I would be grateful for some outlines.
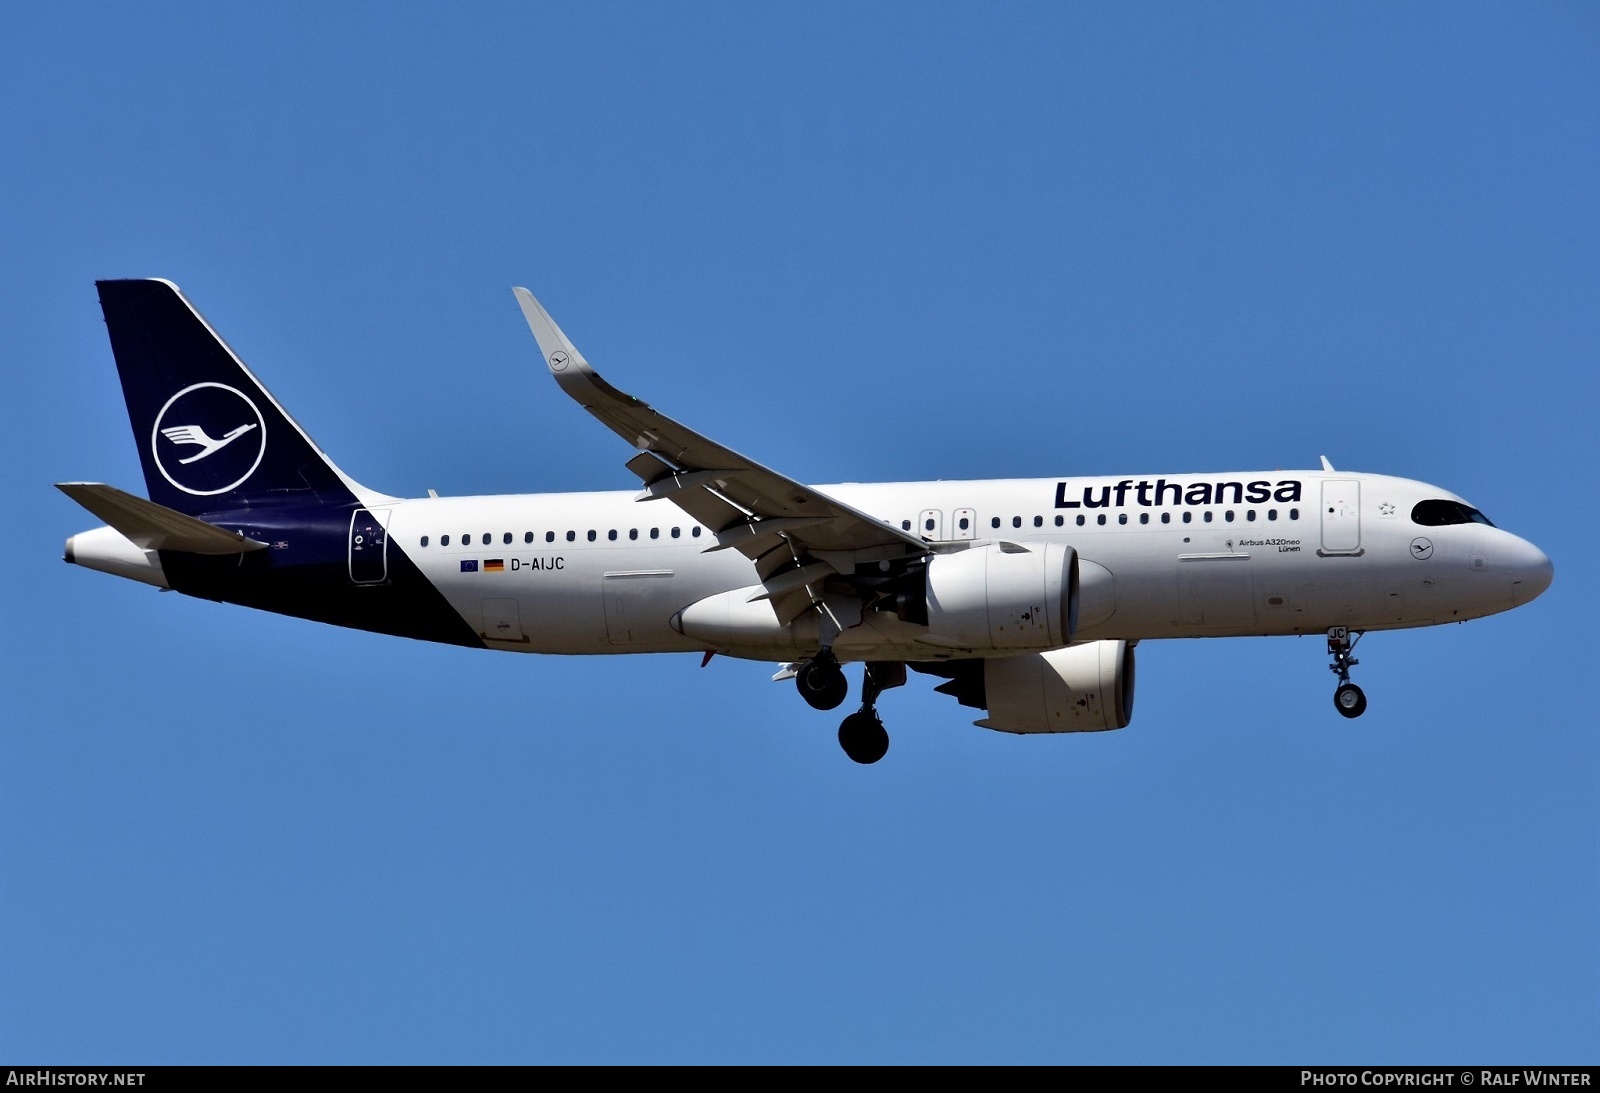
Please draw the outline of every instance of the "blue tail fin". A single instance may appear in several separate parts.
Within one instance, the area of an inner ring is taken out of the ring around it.
[[[304,433],[170,281],[147,279],[96,282],[150,498],[157,503],[192,515],[269,503],[353,505],[357,488]]]

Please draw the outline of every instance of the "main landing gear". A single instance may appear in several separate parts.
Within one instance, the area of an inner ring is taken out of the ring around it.
[[[1328,632],[1328,652],[1334,662],[1329,669],[1338,676],[1340,682],[1334,694],[1334,706],[1342,716],[1353,719],[1364,713],[1367,707],[1367,700],[1361,688],[1350,681],[1350,668],[1360,663],[1353,656],[1354,647],[1364,634],[1357,632],[1353,638],[1346,627],[1332,627]]]
[[[850,759],[862,765],[875,763],[886,755],[890,740],[874,705],[884,690],[905,684],[906,678],[905,665],[895,662],[870,662],[865,667],[862,689],[862,706],[844,719],[837,734],[840,745]],[[839,707],[847,695],[848,685],[840,665],[830,650],[825,650],[798,668],[795,675],[797,689],[813,708],[824,710]]]
[[[850,759],[862,765],[875,763],[885,755],[889,746],[889,737],[875,709],[876,701],[883,690],[903,685],[906,681],[906,668],[902,662],[868,662],[865,666],[863,681],[863,703],[859,710],[845,718],[840,727],[838,737],[840,745]]]
[[[840,665],[830,649],[823,649],[817,656],[799,666],[794,677],[798,691],[809,706],[819,710],[832,710],[842,704],[847,696],[849,685]]]

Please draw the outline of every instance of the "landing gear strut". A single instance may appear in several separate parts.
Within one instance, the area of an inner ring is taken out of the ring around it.
[[[1337,675],[1340,682],[1334,694],[1334,706],[1342,716],[1353,719],[1360,716],[1367,709],[1367,700],[1361,688],[1350,681],[1350,668],[1360,663],[1353,656],[1354,647],[1364,634],[1357,632],[1353,638],[1346,627],[1333,627],[1328,632],[1328,652],[1334,662],[1329,669]]]
[[[824,648],[819,654],[806,662],[796,671],[795,678],[797,689],[808,705],[817,710],[832,710],[842,704],[847,696],[849,685],[838,661],[830,649]]]
[[[906,683],[905,665],[895,662],[871,662],[866,665],[863,680],[863,703],[859,710],[845,718],[840,727],[838,737],[840,745],[850,759],[864,765],[875,763],[885,755],[889,746],[889,737],[875,708],[875,704],[882,691]]]

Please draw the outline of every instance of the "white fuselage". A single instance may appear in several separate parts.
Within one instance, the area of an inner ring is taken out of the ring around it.
[[[1411,519],[1418,501],[1459,497],[1424,483],[1369,473],[1278,472],[1109,478],[828,485],[819,491],[929,540],[935,550],[960,549],[973,542],[1064,543],[1076,549],[1083,575],[1078,640],[1320,633],[1335,625],[1357,630],[1391,629],[1465,620],[1506,610],[1532,599],[1549,584],[1549,560],[1526,540],[1483,523],[1422,526]],[[678,633],[673,617],[696,601],[760,583],[752,563],[734,550],[711,550],[713,536],[666,501],[639,502],[632,492],[415,499],[373,504],[389,535],[489,646],[514,651],[570,654],[707,650],[711,643]],[[924,630],[887,614],[869,613],[846,627],[833,646],[842,660],[933,659],[957,654],[923,643]],[[807,650],[803,627],[786,636],[717,651],[759,659],[781,659]]]

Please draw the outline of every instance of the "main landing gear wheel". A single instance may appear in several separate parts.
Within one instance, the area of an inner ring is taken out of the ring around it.
[[[1353,683],[1344,683],[1337,688],[1334,695],[1334,704],[1339,713],[1347,718],[1357,718],[1366,710],[1367,700],[1361,688]]]
[[[867,765],[875,763],[884,757],[889,747],[889,737],[874,707],[883,690],[904,685],[906,678],[905,664],[897,662],[869,662],[865,667],[862,686],[863,703],[858,711],[845,718],[840,727],[838,737],[840,745],[850,759],[859,764]]]
[[[817,710],[832,710],[841,705],[848,695],[849,684],[838,662],[829,651],[825,650],[799,668],[795,677],[797,689],[808,705]]]
[[[867,765],[875,763],[884,757],[889,747],[889,737],[880,719],[873,710],[865,708],[845,718],[840,727],[838,735],[839,743],[849,758],[859,764]]]
[[[1328,652],[1335,662],[1329,667],[1339,679],[1339,685],[1334,694],[1334,706],[1342,716],[1353,719],[1362,715],[1367,707],[1367,700],[1361,688],[1350,681],[1350,668],[1360,663],[1353,656],[1353,650],[1363,633],[1357,632],[1353,637],[1346,627],[1333,627],[1328,632]]]

